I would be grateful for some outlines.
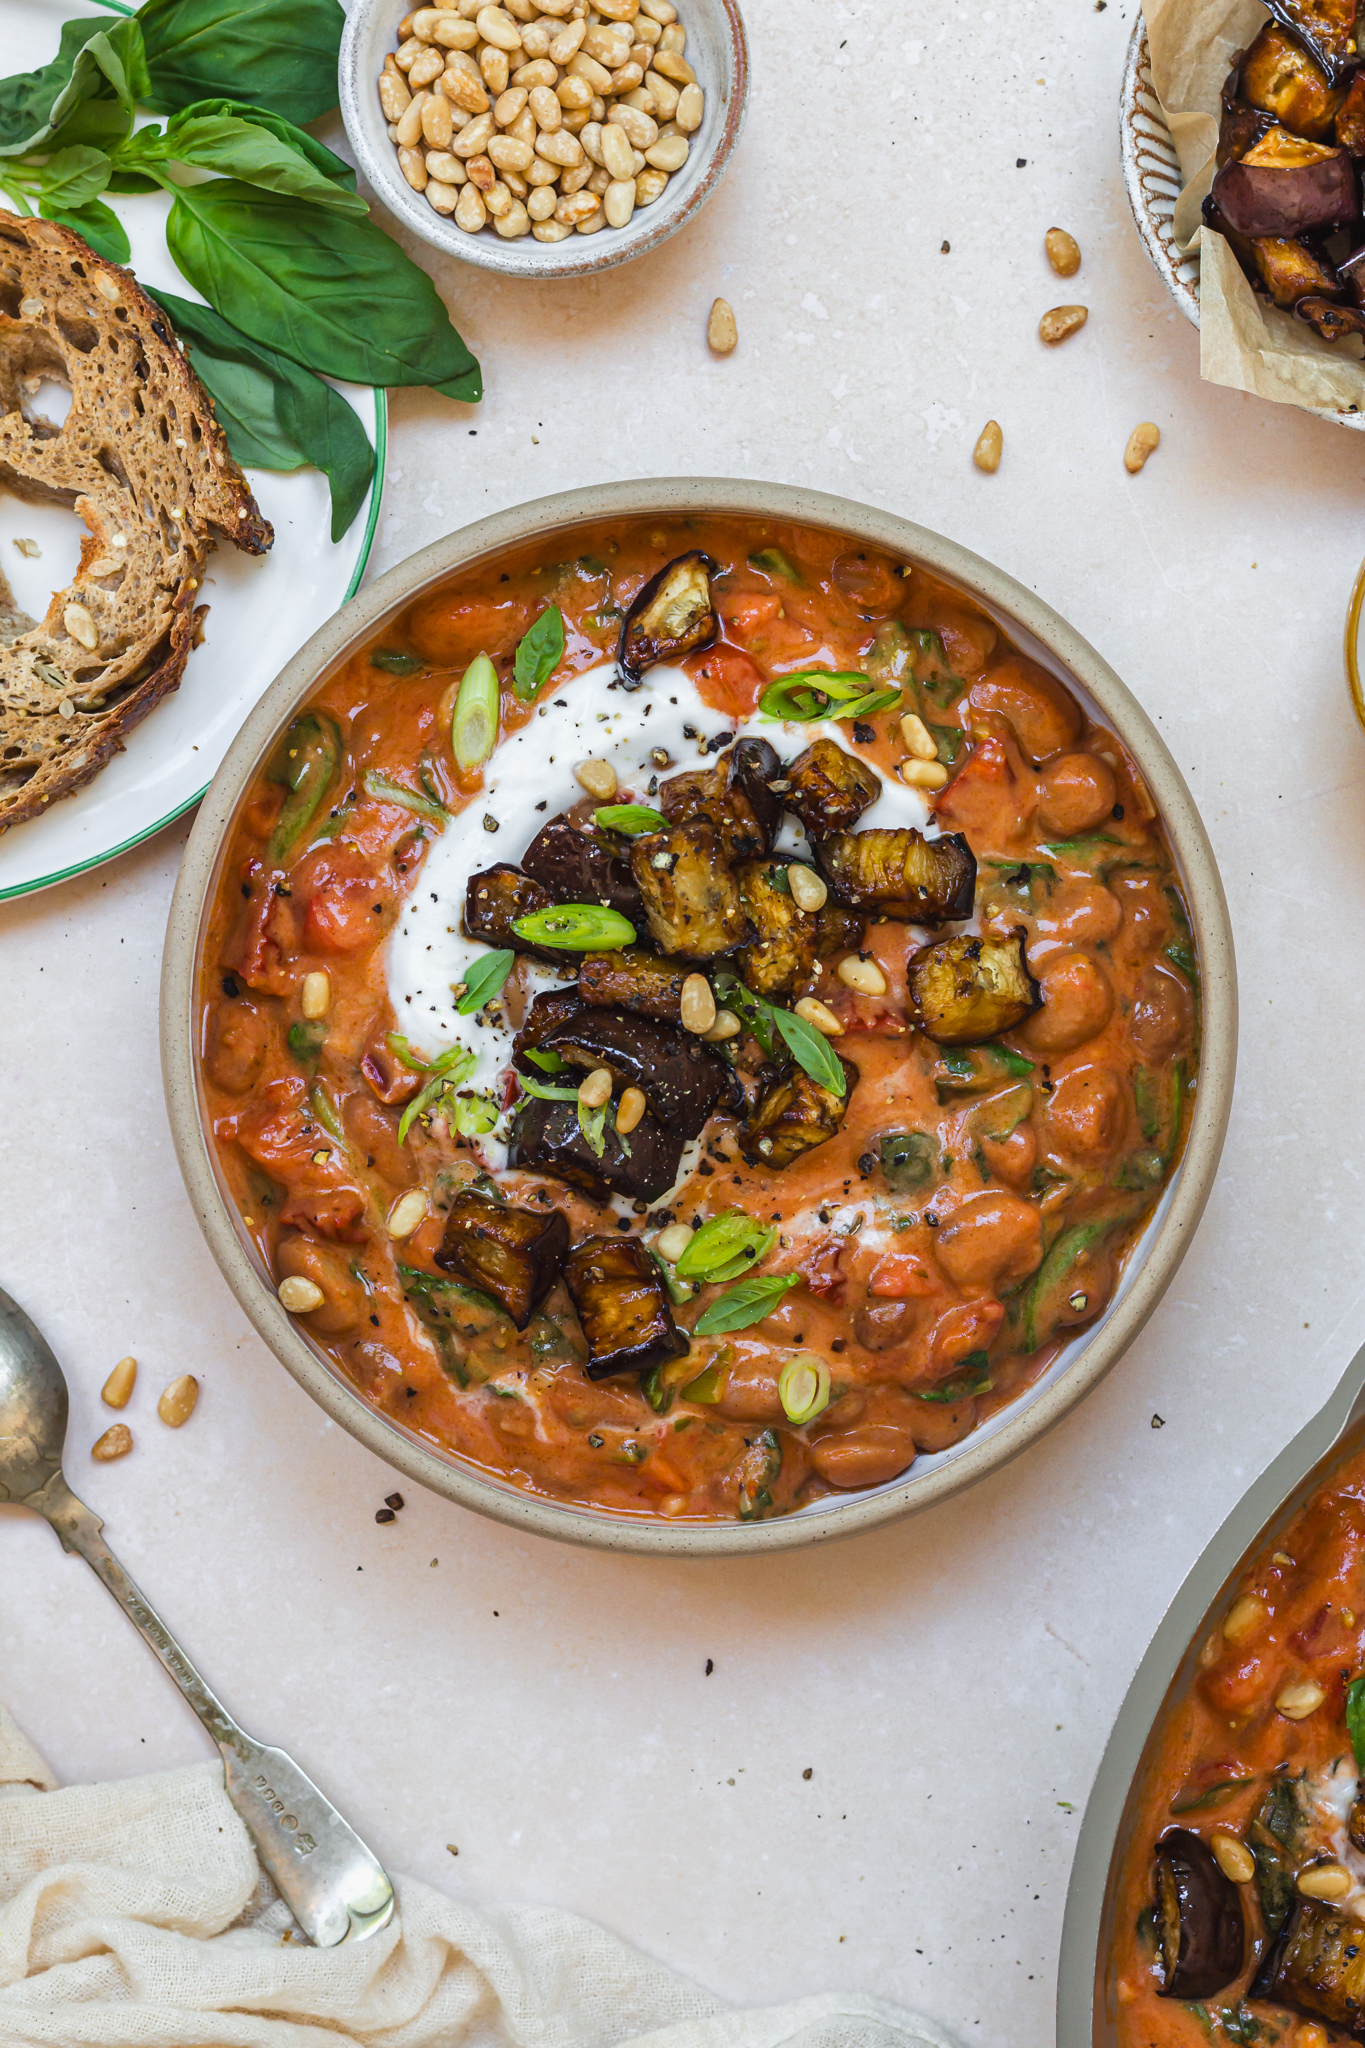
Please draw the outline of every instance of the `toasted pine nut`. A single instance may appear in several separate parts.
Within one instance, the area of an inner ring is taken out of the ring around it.
[[[973,463],[985,473],[992,474],[999,470],[1003,447],[1003,435],[998,422],[992,419],[987,422],[976,442],[973,451]]]
[[[432,6],[417,9],[407,19],[407,34],[416,36],[424,42],[430,43],[435,40],[435,30],[447,10]],[[400,35],[405,25],[400,24]],[[458,21],[458,13],[452,17]]]
[[[741,1021],[735,1013],[724,1007],[717,1010],[715,1021],[709,1030],[703,1035],[707,1043],[721,1043],[738,1036],[742,1028]]]
[[[506,52],[486,44],[481,46],[478,55],[480,73],[491,97],[496,98],[507,88],[509,82],[510,66]]]
[[[603,803],[609,803],[618,793],[618,782],[615,769],[610,762],[599,758],[590,758],[577,765],[574,771],[575,778],[586,792]]]
[[[1249,1641],[1263,1629],[1269,1618],[1269,1612],[1263,1600],[1254,1594],[1247,1593],[1240,1596],[1233,1602],[1224,1619],[1223,1632],[1225,1640],[1236,1647]]]
[[[552,216],[557,199],[553,185],[543,184],[537,186],[530,194],[526,202],[528,213],[534,223],[543,222]]]
[[[698,971],[685,976],[680,993],[680,1022],[685,1030],[698,1036],[709,1032],[717,1021],[718,1014],[714,993],[707,978]]]
[[[610,174],[613,180],[623,180],[633,176],[633,149],[624,128],[614,119],[601,127],[599,145],[600,155],[598,159]]]
[[[580,46],[583,52],[610,72],[625,60],[623,53],[630,48],[629,33],[619,34],[615,27],[599,24],[588,27],[580,40]]]
[[[447,69],[441,82],[441,92],[450,104],[469,114],[480,115],[487,111],[490,105],[489,95],[482,81],[473,79],[465,71]]]
[[[665,26],[675,22],[677,18],[676,8],[671,4],[671,0],[640,0],[640,12],[656,23]]]
[[[1045,248],[1051,267],[1059,277],[1072,277],[1079,270],[1081,263],[1081,253],[1078,243],[1068,232],[1057,227],[1051,227],[1045,235]]]
[[[300,997],[301,1013],[306,1020],[315,1021],[325,1017],[330,1006],[331,994],[329,977],[324,971],[312,971],[305,975],[301,986]]]
[[[573,229],[552,218],[535,222],[531,231],[535,239],[544,243],[556,243],[566,239],[573,233]]]
[[[586,33],[586,23],[581,20],[571,22],[557,34],[550,44],[548,54],[551,61],[558,66],[567,65],[583,44]]]
[[[1324,1689],[1312,1681],[1300,1681],[1284,1688],[1277,1696],[1275,1702],[1276,1709],[1281,1715],[1294,1721],[1306,1720],[1322,1705],[1326,1697]]]
[[[1210,1848],[1219,1867],[1232,1882],[1240,1884],[1249,1882],[1254,1877],[1256,1866],[1254,1857],[1239,1838],[1225,1831],[1215,1831],[1210,1838]]]
[[[168,1427],[179,1428],[188,1420],[194,1411],[199,1394],[199,1384],[193,1375],[183,1373],[167,1385],[158,1400],[157,1409],[158,1416]]]
[[[499,128],[507,128],[528,103],[528,90],[523,87],[510,86],[497,97],[492,109],[494,119]]]
[[[538,86],[530,89],[529,104],[538,128],[547,133],[556,132],[562,124],[563,110],[555,94],[548,87]]]
[[[484,41],[506,52],[519,51],[521,47],[520,31],[514,19],[501,8],[492,4],[481,8],[475,19],[478,32]]]
[[[523,52],[531,60],[547,58],[552,38],[547,29],[538,23],[523,24],[521,32]]]
[[[428,167],[428,181],[425,192],[426,201],[439,215],[448,216],[453,214],[458,203],[460,184],[464,182],[463,171],[459,182],[441,180],[431,173],[429,162]],[[450,157],[447,162],[455,162]]]
[[[647,1106],[646,1099],[642,1091],[635,1087],[629,1087],[623,1093],[616,1113],[616,1127],[619,1134],[627,1135],[636,1128],[644,1114]]]
[[[568,77],[575,78],[588,85],[593,93],[605,95],[610,88],[610,73],[608,69],[581,49],[571,60],[567,68]]]
[[[425,1189],[415,1188],[407,1191],[396,1200],[389,1212],[386,1226],[389,1236],[397,1241],[412,1235],[425,1219],[428,1209],[428,1199]]]
[[[565,168],[573,168],[584,159],[581,145],[576,137],[562,129],[556,133],[539,133],[534,145],[534,152],[545,160]]]
[[[712,304],[708,318],[706,336],[709,347],[716,355],[727,355],[735,350],[738,337],[735,316],[731,307],[725,299],[717,297]],[[667,168],[656,163],[656,152],[664,143],[658,143],[647,155],[648,160],[655,163],[655,168]]]
[[[611,93],[619,98],[641,87],[644,74],[642,66],[628,61],[611,72]]]
[[[439,183],[451,190],[450,211],[458,200],[458,189],[465,184],[467,177],[466,167],[449,151],[429,151],[425,154],[429,181],[426,195],[431,201],[431,184]]]
[[[386,119],[392,123],[397,122],[408,108],[412,96],[401,74],[387,71],[380,76],[378,88],[380,104]]]
[[[451,103],[441,93],[434,93],[425,100],[421,109],[420,121],[422,140],[431,148],[446,149],[451,141],[453,130]]]
[[[436,46],[449,50],[468,51],[477,48],[478,34],[475,25],[446,10],[441,22],[435,30],[431,39]]]
[[[590,118],[602,125],[606,120],[608,112],[606,102],[595,93],[590,102]]]
[[[659,42],[661,34],[660,25],[652,20],[642,12],[631,26],[638,44],[642,43],[652,48]]]
[[[409,72],[412,65],[421,55],[426,47],[418,38],[409,38],[402,43],[394,55],[394,62],[397,69],[405,75]]]
[[[506,184],[500,180],[495,180],[493,184],[484,191],[484,200],[488,214],[496,221],[508,213],[514,203],[513,196]]]
[[[908,753],[917,760],[937,760],[937,746],[922,719],[913,712],[903,714],[900,720],[900,728],[903,742]]]
[[[694,1227],[680,1222],[667,1226],[657,1237],[654,1248],[667,1263],[676,1264],[695,1234]]]
[[[681,85],[696,84],[696,74],[684,57],[672,51],[664,50],[661,45],[654,54],[653,68],[665,77]]]
[[[636,200],[637,208],[653,203],[662,193],[668,182],[668,174],[651,166],[639,172],[636,176]]]
[[[572,195],[587,186],[600,199],[604,195],[606,183],[600,187],[592,182],[598,176],[605,178],[605,173],[599,174],[596,169],[585,157],[580,164],[571,169],[562,170],[559,175],[559,189],[562,196]]]
[[[446,59],[443,52],[434,48],[426,48],[408,69],[408,81],[412,88],[430,86],[446,69]]]
[[[478,189],[481,194],[486,194],[492,190],[497,181],[496,173],[490,160],[483,154],[469,160],[466,167],[468,178]]]
[[[424,155],[420,150],[413,148],[400,148],[398,154],[399,166],[405,178],[414,191],[424,192],[428,179]]]
[[[1160,443],[1160,431],[1154,422],[1147,421],[1139,424],[1131,434],[1125,450],[1124,463],[1126,470],[1132,474],[1139,473]]]
[[[521,66],[512,75],[511,83],[530,89],[537,85],[543,85],[553,89],[558,81],[558,72],[554,63],[546,59],[537,59]]]
[[[133,1439],[129,1427],[123,1423],[117,1423],[109,1427],[96,1441],[91,1450],[92,1458],[100,1462],[110,1462],[127,1455],[133,1448]]]
[[[1335,1862],[1311,1866],[1296,1877],[1296,1889],[1304,1896],[1328,1901],[1343,1899],[1352,1889],[1352,1879],[1347,1870]]]
[[[799,910],[809,913],[817,912],[825,906],[828,898],[828,890],[824,879],[811,868],[803,863],[792,863],[787,870],[788,887],[793,901]]]
[[[523,172],[529,167],[534,153],[530,145],[504,134],[492,137],[487,146],[487,156],[501,170]]]
[[[700,127],[704,114],[704,97],[701,87],[694,82],[684,86],[677,100],[673,117],[684,134],[692,134]]]
[[[661,121],[673,119],[682,100],[679,88],[655,72],[649,71],[645,86],[650,104],[641,110]],[[632,95],[630,104],[635,105],[639,104]]]
[[[804,997],[794,1005],[794,1014],[826,1036],[831,1038],[843,1035],[843,1026],[835,1014],[819,1000],[813,997]]]
[[[533,160],[526,174],[527,181],[532,187],[553,189],[561,173],[559,167],[548,163],[540,156],[533,156]]]
[[[101,1391],[101,1397],[106,1406],[119,1410],[126,1407],[134,1389],[137,1372],[137,1360],[131,1355],[120,1360],[112,1370]]]
[[[407,109],[396,125],[397,129],[396,139],[399,149],[417,147],[422,141],[422,118],[424,107],[432,96],[425,88],[415,93]]]
[[[906,759],[899,764],[899,772],[902,780],[909,786],[935,791],[944,787],[949,779],[949,772],[946,766],[936,760]]]
[[[639,0],[593,0],[598,14],[609,21],[633,22],[639,10]]]
[[[618,102],[611,108],[612,118],[623,130],[633,147],[646,152],[659,139],[659,126],[650,116],[622,102]]]
[[[452,141],[452,152],[466,162],[474,156],[484,153],[495,130],[492,115],[488,112],[477,116],[468,123]]]
[[[836,971],[839,979],[848,987],[858,993],[874,997],[884,995],[888,986],[885,975],[873,959],[850,955],[841,961]]]
[[[611,1072],[606,1067],[591,1070],[580,1085],[577,1092],[579,1101],[584,1107],[592,1109],[603,1107],[611,1098],[613,1082]]]
[[[323,1291],[316,1283],[302,1276],[290,1275],[280,1282],[277,1291],[282,1305],[290,1314],[307,1314],[322,1306],[325,1299]]]
[[[539,133],[536,121],[528,106],[521,111],[508,126],[505,132],[512,139],[524,143],[533,148]]]
[[[1055,346],[1080,330],[1088,319],[1088,308],[1082,305],[1064,305],[1049,310],[1042,317],[1039,324],[1039,337],[1046,345]]]
[[[594,97],[591,85],[584,79],[571,76],[563,78],[555,88],[556,95],[565,112],[573,112],[591,109]]]

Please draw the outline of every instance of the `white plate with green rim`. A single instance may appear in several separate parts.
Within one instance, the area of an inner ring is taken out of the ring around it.
[[[37,890],[83,872],[135,846],[198,802],[249,711],[285,663],[360,587],[379,516],[386,452],[386,393],[338,385],[375,446],[376,467],[369,498],[338,544],[330,540],[330,500],[326,477],[311,468],[289,474],[247,470],[250,485],[275,532],[274,547],[264,559],[246,557],[222,543],[210,558],[202,595],[209,608],[203,644],[191,652],[182,683],[129,736],[126,748],[84,789],[52,806],[49,813],[0,835],[0,901]],[[83,526],[74,510],[27,502],[0,488],[0,564],[20,607],[41,618],[55,588],[62,588],[76,569]],[[172,263],[163,234],[170,198],[157,194],[105,197],[129,233],[133,272],[141,283],[199,299]],[[51,61],[64,19],[98,11],[75,0],[3,0],[3,72],[27,70]],[[67,394],[50,385],[37,393],[36,406],[54,419],[63,417]],[[38,558],[14,545],[19,539],[37,544]]]

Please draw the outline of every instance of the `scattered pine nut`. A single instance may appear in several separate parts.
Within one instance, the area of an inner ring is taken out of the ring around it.
[[[1046,345],[1055,346],[1068,338],[1083,327],[1088,317],[1088,308],[1082,305],[1066,305],[1051,309],[1044,314],[1039,324],[1039,337]]]
[[[325,1017],[330,1006],[331,994],[329,977],[324,971],[312,971],[304,977],[301,990],[301,1011],[305,1020],[316,1021]]]
[[[946,766],[937,760],[912,759],[903,760],[899,765],[900,778],[910,786],[933,791],[943,788],[949,780],[949,772]]]
[[[1269,1612],[1263,1600],[1254,1594],[1243,1594],[1233,1602],[1224,1619],[1222,1632],[1226,1641],[1236,1646],[1242,1645],[1261,1632],[1269,1618]]]
[[[710,1032],[718,1020],[718,1013],[713,991],[706,977],[699,973],[692,973],[685,978],[680,993],[680,1021],[684,1030],[702,1037]]]
[[[899,719],[903,743],[909,755],[916,760],[937,761],[937,745],[922,719],[916,713],[906,713]]]
[[[721,1043],[738,1036],[742,1028],[740,1020],[734,1012],[724,1008],[717,1009],[714,1024],[702,1035],[708,1043]]]
[[[1275,1699],[1276,1711],[1288,1719],[1295,1721],[1308,1719],[1323,1703],[1327,1695],[1322,1687],[1311,1681],[1303,1681],[1286,1686]]]
[[[1130,436],[1124,453],[1124,465],[1129,474],[1135,474],[1142,470],[1151,455],[1160,443],[1160,430],[1152,421],[1139,423]]]
[[[843,1034],[843,1027],[839,1019],[825,1004],[813,997],[804,997],[794,1005],[794,1014],[827,1037],[837,1037]]]
[[[176,1378],[165,1388],[158,1402],[157,1411],[160,1418],[168,1427],[179,1428],[190,1418],[197,1403],[199,1386],[193,1375],[185,1374]]]
[[[323,1291],[316,1283],[302,1276],[290,1275],[280,1282],[277,1291],[281,1303],[290,1314],[307,1314],[321,1307],[325,1299]]]
[[[874,960],[851,955],[841,961],[836,971],[839,979],[848,987],[858,993],[874,997],[885,995],[888,985],[884,973]]]
[[[1076,274],[1081,264],[1081,253],[1078,243],[1066,230],[1052,226],[1045,235],[1045,248],[1049,262],[1056,275],[1068,278]]]
[[[675,1223],[665,1228],[659,1235],[655,1243],[655,1248],[663,1259],[670,1264],[678,1262],[695,1233],[693,1227],[685,1223]]]
[[[612,1091],[612,1076],[609,1070],[603,1067],[591,1071],[579,1086],[578,1099],[583,1106],[590,1109],[602,1108],[610,1100]]]
[[[610,802],[618,793],[618,782],[616,772],[611,763],[602,759],[591,758],[579,764],[574,770],[575,778],[588,794],[605,803]]]
[[[1343,1899],[1352,1889],[1352,1877],[1340,1864],[1328,1863],[1311,1866],[1296,1877],[1296,1888],[1303,1896],[1329,1901]]]
[[[619,1134],[627,1135],[638,1126],[648,1105],[642,1091],[635,1087],[628,1087],[623,1093],[616,1113],[616,1128]]]
[[[1210,1848],[1219,1867],[1232,1882],[1240,1884],[1249,1882],[1254,1877],[1256,1866],[1254,1857],[1239,1838],[1225,1831],[1217,1831],[1210,1837]]]
[[[727,301],[718,297],[713,301],[707,324],[707,340],[712,352],[718,355],[726,355],[733,352],[737,344],[737,325],[733,311]],[[648,160],[658,162],[653,157]]]
[[[792,863],[787,870],[788,885],[792,899],[799,910],[808,913],[815,913],[824,907],[828,898],[828,888],[822,877],[811,868],[801,863]]]
[[[994,473],[999,469],[1003,448],[1002,429],[994,419],[987,422],[976,442],[973,451],[973,463],[985,473]]]
[[[133,1448],[133,1439],[129,1427],[123,1423],[117,1423],[109,1427],[96,1441],[91,1450],[92,1458],[100,1462],[110,1462],[127,1455]]]
[[[137,1372],[137,1360],[130,1355],[119,1361],[109,1375],[102,1389],[101,1398],[108,1407],[120,1410],[126,1407],[134,1389]]]
[[[387,1218],[387,1229],[391,1239],[400,1240],[411,1235],[424,1220],[428,1209],[428,1200],[425,1190],[418,1188],[407,1190],[393,1205]]]

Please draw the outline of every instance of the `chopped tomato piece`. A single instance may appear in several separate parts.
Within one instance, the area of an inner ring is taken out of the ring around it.
[[[756,631],[776,618],[782,608],[781,598],[773,592],[740,592],[726,595],[719,600],[718,610],[733,638],[742,643],[748,641]]]
[[[942,1282],[928,1270],[927,1261],[915,1254],[889,1252],[882,1257],[869,1278],[867,1289],[869,1295],[893,1299],[906,1299],[926,1296],[940,1290]]]
[[[806,1251],[794,1269],[801,1274],[806,1287],[811,1294],[823,1299],[838,1299],[842,1293],[843,1277],[840,1271],[840,1262],[847,1240],[830,1236],[817,1241],[815,1245]]]
[[[302,1079],[285,1078],[270,1084],[259,1107],[243,1114],[237,1121],[237,1141],[250,1159],[288,1191],[279,1217],[287,1225],[305,1225],[332,1240],[363,1241],[364,1231],[356,1228],[367,1204],[365,1192],[352,1178],[345,1148],[324,1127],[310,1109]]]
[[[310,879],[311,887],[303,928],[303,944],[306,950],[329,954],[347,954],[361,951],[384,936],[387,901],[385,889],[356,849],[340,845],[326,850],[314,858]]]
[[[1203,1674],[1200,1685],[1209,1703],[1218,1713],[1243,1713],[1262,1695],[1270,1681],[1269,1672],[1261,1656],[1253,1651],[1239,1658],[1233,1658]]]
[[[528,600],[489,601],[437,594],[416,604],[409,618],[409,636],[418,653],[437,666],[468,662],[482,650],[492,655],[511,647],[531,623],[533,613]]]
[[[268,876],[260,862],[252,862],[243,883],[249,892],[236,930],[224,954],[223,964],[234,971],[253,991],[280,996],[289,994],[297,981],[297,970],[291,959],[297,944],[297,918],[292,899],[275,894],[276,877]]]
[[[703,701],[722,714],[734,717],[748,716],[754,710],[767,680],[753,659],[740,648],[721,643],[701,653],[687,658],[683,665],[693,676]]]

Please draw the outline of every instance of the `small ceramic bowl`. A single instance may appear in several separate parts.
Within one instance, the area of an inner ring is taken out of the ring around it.
[[[1158,1304],[1191,1241],[1216,1173],[1231,1101],[1236,1045],[1236,982],[1229,917],[1210,844],[1177,766],[1150,720],[1108,664],[1036,594],[960,545],[889,512],[801,488],[762,482],[701,478],[628,481],[576,490],[493,514],[429,546],[367,587],[301,649],[253,710],[209,789],[189,840],[171,907],[161,995],[163,1079],[179,1165],[211,1250],[243,1310],[283,1365],[333,1419],[411,1480],[515,1527],[609,1549],[708,1557],[797,1547],[868,1529],[927,1506],[997,1469],[1060,1420],[1116,1363]],[[598,520],[692,515],[798,522],[830,529],[956,584],[994,616],[1024,652],[1051,669],[1126,744],[1158,808],[1185,887],[1201,967],[1203,1028],[1198,1088],[1185,1152],[1125,1266],[1114,1298],[1101,1319],[1076,1336],[1021,1397],[948,1451],[920,1457],[899,1479],[767,1521],[698,1523],[625,1517],[534,1496],[434,1449],[372,1406],[286,1313],[227,1193],[206,1126],[195,1025],[203,933],[240,803],[291,718],[326,676],[423,592],[527,539]]]
[[[378,98],[377,83],[386,56],[396,48],[396,29],[406,10],[405,0],[356,0],[347,17],[339,61],[339,108],[361,173],[390,212],[427,243],[462,260],[507,275],[545,280],[595,273],[627,261],[661,245],[701,208],[723,176],[743,122],[748,92],[748,53],[743,23],[735,0],[681,0],[678,17],[687,31],[687,56],[705,93],[705,114],[685,166],[671,177],[659,199],[635,212],[628,225],[544,244],[531,235],[505,241],[490,224],[472,235],[432,208],[404,179]]]

